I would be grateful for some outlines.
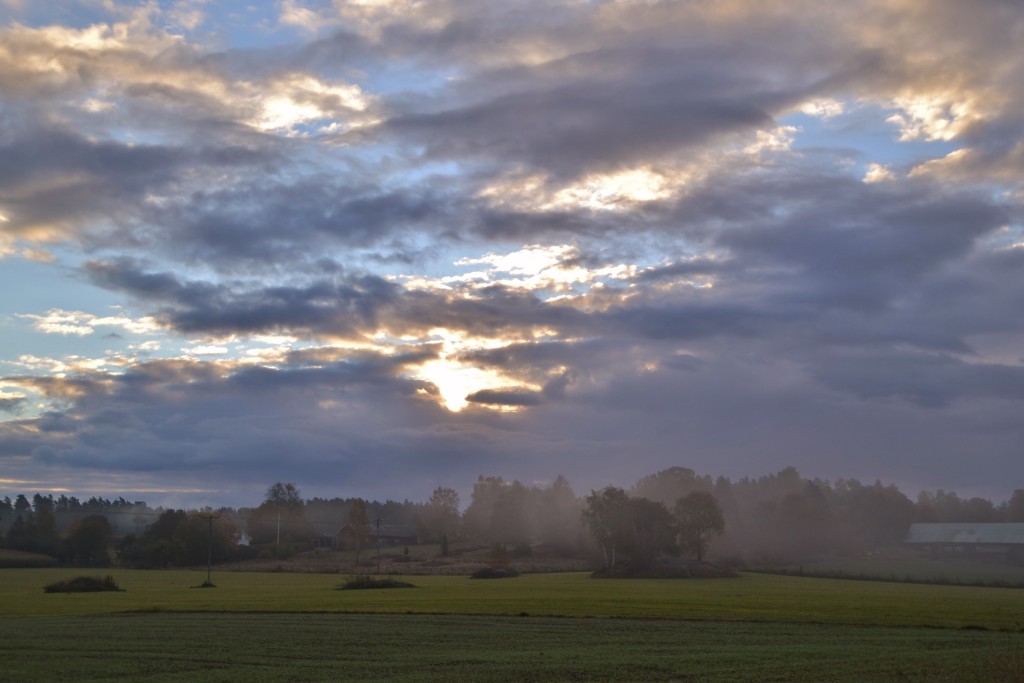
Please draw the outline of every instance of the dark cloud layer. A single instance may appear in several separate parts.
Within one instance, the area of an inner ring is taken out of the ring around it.
[[[190,31],[171,23],[169,6],[111,14],[89,29],[7,22],[0,30],[0,255],[44,259],[40,249],[63,249],[81,287],[100,290],[160,329],[141,333],[121,320],[108,357],[6,358],[0,384],[0,460],[31,463],[56,481],[67,472],[126,473],[256,493],[270,481],[289,478],[313,493],[424,497],[434,484],[462,486],[483,472],[538,480],[564,473],[579,487],[625,482],[672,464],[742,477],[795,465],[808,475],[894,478],[903,484],[1006,494],[987,472],[1020,477],[1024,286],[1024,101],[1019,92],[1024,60],[1015,49],[1024,13],[1015,3],[855,2],[824,9],[818,2],[509,3],[448,1],[409,4],[401,14],[375,5],[283,4],[277,44],[260,47],[204,44],[216,25]],[[43,331],[49,311],[25,310],[21,321]]]

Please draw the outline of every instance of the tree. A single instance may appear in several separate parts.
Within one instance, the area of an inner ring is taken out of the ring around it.
[[[17,495],[14,505],[14,509],[17,514],[25,514],[31,510],[31,504],[23,493]]]
[[[695,491],[677,500],[675,510],[681,544],[683,548],[696,555],[698,561],[702,561],[711,540],[724,531],[725,525],[723,512],[716,499],[710,492]]]
[[[535,492],[536,503],[531,507],[534,511],[534,527],[539,541],[546,546],[569,555],[578,549],[581,532],[581,506],[566,478],[560,474],[549,487]]]
[[[480,475],[473,487],[470,503],[463,516],[463,530],[466,536],[471,538],[480,539],[488,537],[490,533],[494,507],[506,483],[501,477],[485,476]]]
[[[12,524],[15,516],[13,504],[9,497],[0,498],[0,538],[2,538],[2,532]]]
[[[419,520],[422,533],[425,540],[438,541],[456,534],[460,523],[459,500],[458,494],[454,489],[442,487],[436,487],[433,492],[429,501],[424,507]]]
[[[710,477],[697,477],[693,469],[675,466],[640,479],[632,489],[631,495],[637,498],[641,497],[670,505],[680,498],[694,491],[705,491],[710,489],[712,485]]]
[[[62,549],[56,519],[51,507],[43,503],[38,510],[29,516],[29,525],[34,541],[36,551],[55,556],[61,555]]]
[[[33,508],[36,512],[40,512],[42,510],[47,510],[52,513],[54,510],[54,501],[52,495],[44,496],[37,492],[33,497]]]
[[[630,561],[632,571],[641,571],[651,568],[660,554],[676,555],[678,550],[676,543],[677,533],[672,515],[664,504],[641,497],[629,498],[627,506],[629,526],[631,535],[625,545]]]
[[[33,512],[27,507],[28,501],[23,495],[19,495],[15,504],[16,514],[7,536],[6,545],[12,549],[44,554],[59,558],[63,553],[64,547],[60,540],[54,514],[44,503],[40,507],[39,512]]]
[[[991,501],[978,497],[973,497],[963,501],[963,516],[961,521],[966,522],[982,523],[997,522],[999,516],[995,507]]]
[[[526,512],[528,491],[526,487],[517,480],[498,489],[491,512],[488,536],[494,541],[506,546],[529,547],[530,540],[532,535]]]
[[[862,546],[855,550],[865,550],[873,547],[897,545],[903,541],[915,514],[915,505],[893,485],[883,486],[879,480],[869,487],[853,481],[846,496],[847,518],[854,536],[861,538]],[[958,521],[964,506],[955,493],[945,494],[939,490],[936,499],[939,512],[937,521]],[[952,519],[945,518],[947,514],[953,514]]]
[[[355,548],[355,562],[358,566],[359,562],[360,551],[370,539],[370,522],[365,501],[359,498],[357,498],[350,507],[347,517],[347,525],[352,532]]]
[[[258,508],[251,510],[247,518],[247,532],[255,544],[277,544],[282,541],[289,544],[308,543],[313,536],[313,528],[305,518],[304,505],[300,491],[294,484],[277,482],[268,489],[265,499]]]
[[[277,482],[268,488],[265,498],[265,503],[278,507],[290,509],[301,508],[303,503],[299,489],[292,483],[287,483]]]
[[[1007,522],[1024,522],[1024,489],[1016,489],[1007,503],[1005,513]]]
[[[127,535],[119,546],[120,562],[126,566],[149,568],[174,566],[205,565],[209,557],[214,562],[227,561],[237,548],[236,537],[238,530],[228,514],[215,518],[211,527],[208,515],[200,513],[189,514],[180,510],[166,510],[139,536]]]
[[[671,514],[663,504],[643,498],[630,498],[623,489],[610,486],[598,492],[593,492],[585,499],[584,520],[591,530],[602,552],[604,572],[613,573],[632,573],[650,568],[660,553],[674,554],[676,550],[675,531]],[[626,566],[623,572],[619,563],[620,557]]]
[[[599,491],[593,491],[585,499],[586,506],[583,512],[584,521],[590,529],[601,551],[603,560],[603,569],[610,572],[615,570],[620,550],[628,531],[628,497],[623,489],[617,487],[609,486]]]
[[[27,549],[29,543],[27,527],[26,523],[21,515],[17,515],[11,525],[8,531],[6,541],[6,546],[12,549],[19,550]]]
[[[110,538],[110,526],[106,517],[102,515],[89,515],[81,520],[72,523],[67,539],[72,560],[76,565],[88,567],[104,567],[110,564],[109,546]]]
[[[177,537],[177,530],[187,518],[187,514],[180,510],[166,510],[137,537],[131,535],[124,538],[119,547],[119,555],[121,563],[127,566],[146,568],[165,568],[173,565],[180,564],[183,553],[182,545]]]
[[[179,549],[180,555],[175,561],[180,565],[205,565],[208,559],[215,563],[227,560],[236,548],[234,523],[226,516],[215,517],[211,522],[208,514],[194,513],[187,516],[176,528],[174,534],[175,546]]]
[[[167,540],[171,540],[175,534],[179,525],[187,518],[187,514],[181,510],[166,510],[145,530],[145,536],[154,539]]]

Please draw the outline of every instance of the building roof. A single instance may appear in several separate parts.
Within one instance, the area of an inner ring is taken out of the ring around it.
[[[912,524],[906,538],[906,543],[943,543],[966,544],[1024,544],[1024,523],[919,523]]]

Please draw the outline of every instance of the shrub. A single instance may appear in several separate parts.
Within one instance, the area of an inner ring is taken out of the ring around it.
[[[382,579],[363,574],[359,574],[348,579],[345,583],[338,586],[338,590],[380,589],[393,588],[411,588],[416,586],[413,584],[388,578]]]
[[[519,558],[532,556],[533,550],[530,544],[526,543],[521,543],[514,546],[512,553],[513,557]]]
[[[117,584],[111,575],[103,578],[84,576],[80,576],[68,580],[55,582],[44,587],[44,592],[51,593],[91,592],[112,591],[124,591]]]
[[[512,578],[519,575],[516,570],[509,568],[487,567],[478,570],[471,575],[471,578],[480,579]]]
[[[489,564],[491,568],[498,569],[506,567],[510,564],[511,560],[510,554],[504,545],[497,543],[493,545],[489,554]]]
[[[273,551],[274,559],[282,560],[286,560],[294,557],[297,551],[294,545],[288,543],[284,543],[279,545],[275,545]]]
[[[592,578],[612,578],[679,579],[735,578],[739,575],[730,568],[715,565],[703,562],[694,562],[685,564],[638,568],[625,565],[617,567],[615,571],[601,570],[592,573]]]

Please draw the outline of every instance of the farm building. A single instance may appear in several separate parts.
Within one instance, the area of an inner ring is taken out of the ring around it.
[[[919,549],[922,553],[932,556],[955,556],[969,554],[1024,556],[1024,523],[919,523],[911,525],[905,541],[905,545]]]

